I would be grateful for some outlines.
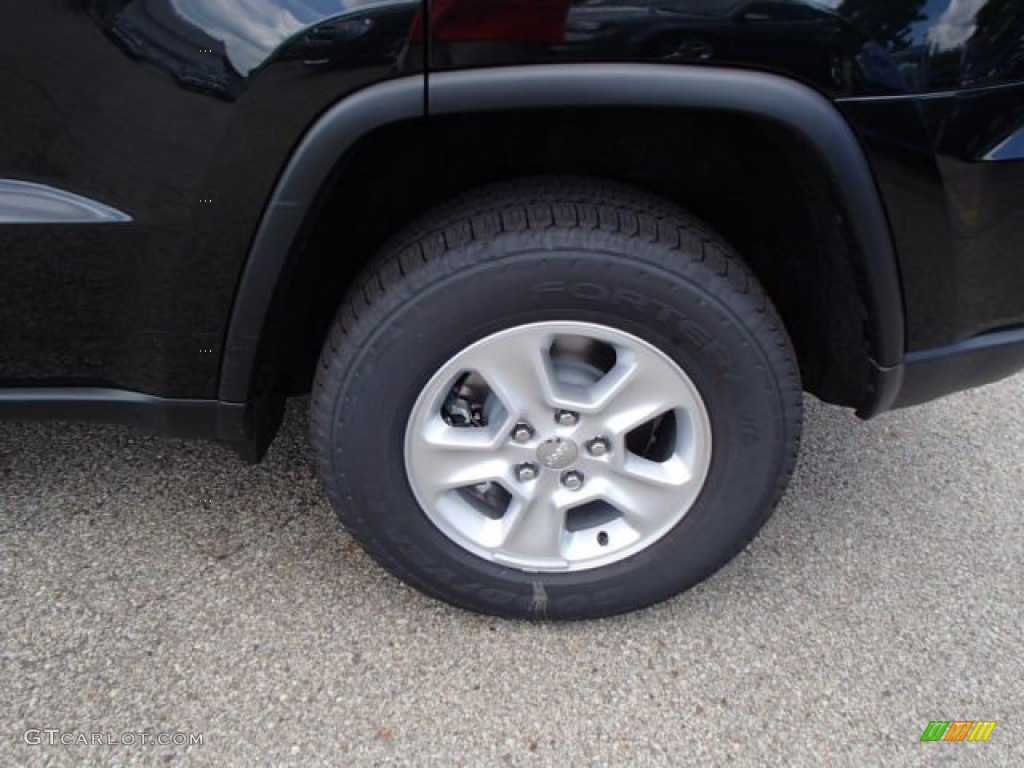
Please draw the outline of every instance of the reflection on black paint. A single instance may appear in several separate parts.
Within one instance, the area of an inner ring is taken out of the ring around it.
[[[398,61],[396,40],[407,41],[416,5],[415,0],[48,0],[5,3],[5,34],[0,35],[0,102],[3,106],[0,177],[43,183],[108,203],[132,216],[133,222],[115,227],[0,225],[0,384],[85,383],[121,387],[169,397],[216,397],[219,356],[198,351],[222,348],[234,290],[256,225],[288,154],[320,113],[355,90],[423,67],[414,58]],[[392,30],[386,38],[369,36],[358,57],[342,41],[317,54],[328,63],[314,68],[289,52],[305,31],[347,17],[358,17],[364,27]]]
[[[181,16],[168,0],[112,0],[93,6],[92,13],[107,34],[129,55],[154,65],[171,75],[180,86],[228,100],[235,100],[244,87],[244,79],[234,68],[229,60],[223,40],[213,37]]]
[[[933,4],[922,0],[826,0],[820,3],[798,0],[434,0],[432,7],[433,67],[440,68],[580,60],[614,60],[743,66],[777,71],[809,82],[832,95],[893,95],[989,84],[1020,77],[1024,59],[1024,0],[949,0]],[[413,29],[414,42],[423,34],[421,22]]]
[[[1016,300],[1000,286],[981,288],[983,274],[1004,274],[1007,286],[1024,285],[1024,265],[1011,234],[1021,231],[1019,198],[1024,165],[1012,152],[1024,109],[1024,86],[990,90],[987,86],[1012,85],[1024,78],[1024,0],[580,0],[434,0],[432,67],[438,70],[526,63],[630,61],[690,66],[723,66],[765,70],[801,80],[833,98],[866,97],[843,108],[863,138],[888,203],[906,281],[909,335],[912,348],[950,343],[954,334],[979,332],[1006,319]],[[871,97],[907,97],[903,105],[885,101],[875,109]],[[957,96],[960,89],[985,88],[976,99]],[[981,261],[971,242],[985,242],[987,257]],[[915,99],[923,93],[948,93],[943,98]],[[952,280],[956,275],[974,276],[960,285]]]
[[[877,70],[865,72],[865,92],[919,92],[974,87],[1010,81],[1021,76],[1024,59],[1024,4],[1019,0],[949,0],[945,3],[929,4],[922,0],[906,0],[902,2],[878,2],[874,0],[843,0],[836,11],[865,34],[872,49],[862,52],[863,56],[878,64]]]
[[[544,0],[535,3],[522,0],[434,0],[432,21],[434,66],[438,68],[564,60],[653,61],[686,64],[740,64],[787,71],[830,91],[841,88],[849,76],[858,49],[865,38],[835,13],[820,7],[782,0],[693,0],[689,2],[604,0]]]
[[[419,0],[22,0],[5,4],[6,35],[0,35],[0,102],[3,106],[0,176],[38,182],[101,200],[133,216],[133,223],[109,229],[0,227],[0,380],[101,382],[168,396],[210,397],[216,394],[217,356],[197,352],[222,343],[232,297],[256,224],[289,153],[316,117],[345,96],[381,80],[421,71],[426,49]],[[1024,224],[1018,202],[1024,189],[1024,87],[987,88],[1024,79],[1024,0],[551,0],[432,0],[431,50],[434,69],[605,60],[649,62],[685,66],[717,65],[779,72],[836,97],[911,96],[897,105],[850,100],[842,107],[866,144],[888,203],[904,269],[912,345],[947,344],[956,329],[982,330],[1007,319],[1024,284],[1024,260],[1018,255]],[[913,99],[926,91],[950,91],[944,98]],[[1006,276],[1001,285],[981,285],[991,273]],[[958,88],[981,88],[977,94],[955,94]]]
[[[411,19],[420,6],[416,0],[386,7],[347,15],[318,24],[290,42],[278,56],[279,60],[299,60],[312,68],[341,68],[359,64],[386,65],[400,61],[409,41]]]
[[[972,87],[992,82],[1006,82],[1024,78],[1024,4],[1019,0],[991,0],[979,10],[976,21],[976,32],[965,42],[961,62],[961,81],[963,86]]]

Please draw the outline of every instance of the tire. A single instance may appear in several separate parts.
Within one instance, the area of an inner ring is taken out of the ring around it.
[[[457,606],[506,617],[577,619],[613,615],[659,602],[707,578],[745,547],[769,517],[791,475],[798,448],[802,414],[801,385],[792,347],[780,320],[754,277],[718,235],[677,207],[630,187],[578,178],[544,178],[501,184],[474,193],[425,215],[385,247],[341,307],[320,358],[311,405],[312,438],[326,492],[345,527],[378,562],[404,582]]]

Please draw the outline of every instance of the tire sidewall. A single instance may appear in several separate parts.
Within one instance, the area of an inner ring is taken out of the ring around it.
[[[794,377],[785,349],[772,348],[758,331],[769,318],[752,301],[699,262],[682,262],[672,272],[645,260],[634,242],[620,246],[607,237],[601,249],[553,241],[550,232],[542,250],[523,246],[522,238],[498,237],[482,252],[474,247],[448,254],[446,269],[410,279],[408,295],[383,299],[359,325],[370,330],[349,359],[334,360],[340,372],[327,378],[333,383],[328,486],[347,526],[376,557],[418,587],[454,603],[487,612],[568,617],[609,614],[659,601],[707,577],[750,540],[775,502],[786,453],[795,438],[789,433],[786,397],[779,383]],[[605,567],[567,573],[529,573],[487,561],[463,549],[438,530],[419,506],[406,478],[404,453],[408,415],[426,384],[442,365],[472,343],[507,328],[544,321],[580,321],[607,325],[634,335],[662,350],[686,372],[700,392],[710,417],[713,447],[711,464],[702,492],[688,513],[669,533],[641,552]]]

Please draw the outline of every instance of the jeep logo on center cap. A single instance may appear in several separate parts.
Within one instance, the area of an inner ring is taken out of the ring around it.
[[[578,457],[578,446],[571,440],[559,438],[554,438],[544,442],[537,448],[537,457],[541,464],[548,469],[564,469],[573,465]]]

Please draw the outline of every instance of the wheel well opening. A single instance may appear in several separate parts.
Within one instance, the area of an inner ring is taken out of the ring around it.
[[[781,125],[730,114],[630,108],[522,111],[432,118],[383,127],[361,140],[339,163],[313,212],[276,293],[258,358],[254,391],[281,388],[292,394],[309,389],[319,352],[338,305],[378,250],[407,223],[443,201],[489,183],[517,177],[562,174],[601,178],[634,185],[673,201],[716,228],[755,271],[783,319],[796,349],[806,390],[828,402],[857,407],[869,396],[868,318],[853,261],[856,252],[833,181],[814,151]]]

